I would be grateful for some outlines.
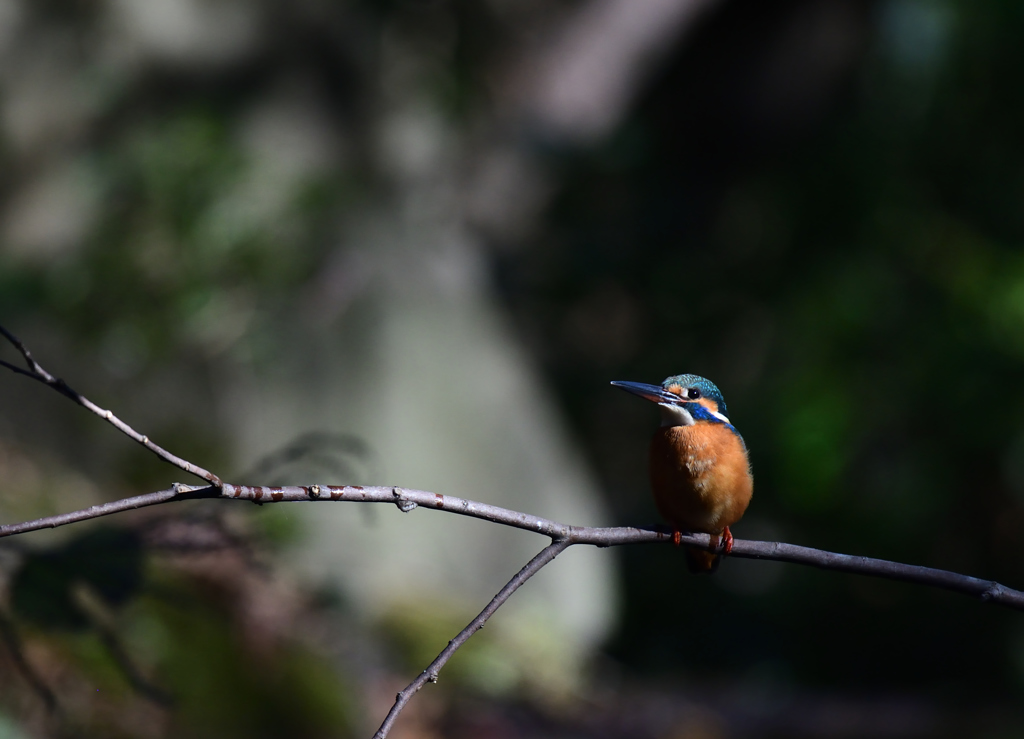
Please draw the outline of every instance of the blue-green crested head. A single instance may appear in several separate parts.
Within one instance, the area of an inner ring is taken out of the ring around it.
[[[727,409],[721,392],[715,384],[703,377],[691,374],[681,374],[666,378],[660,386],[628,381],[613,381],[611,384],[650,401],[657,403],[661,409],[663,427],[691,426],[702,423],[722,424],[740,437],[727,415]]]
[[[714,383],[703,377],[692,374],[682,374],[668,377],[663,381],[661,386],[663,390],[691,400],[697,400],[701,398],[705,398],[714,402],[718,412],[727,417],[728,413],[724,399],[720,390]]]

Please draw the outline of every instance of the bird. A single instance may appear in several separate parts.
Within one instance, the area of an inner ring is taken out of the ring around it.
[[[654,434],[650,447],[650,482],[655,502],[660,514],[674,527],[673,540],[679,546],[682,531],[709,533],[713,549],[724,539],[724,554],[732,551],[733,537],[729,527],[740,519],[748,507],[753,491],[753,478],[745,442],[728,417],[725,401],[719,388],[708,379],[694,374],[668,376],[659,386],[634,382],[614,381],[610,384],[658,404],[661,411],[661,426]],[[715,552],[687,547],[686,554],[690,572],[711,573],[717,570],[721,557]]]

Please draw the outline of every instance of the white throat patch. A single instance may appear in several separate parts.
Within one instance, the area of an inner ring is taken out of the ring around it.
[[[688,410],[683,406],[666,403],[658,403],[661,410],[661,427],[686,426],[695,425],[695,420]],[[715,411],[709,411],[714,417],[726,424],[732,424],[725,415]]]
[[[661,410],[661,427],[686,426],[694,425],[694,420],[691,414],[683,407],[678,405],[665,403],[658,403]]]

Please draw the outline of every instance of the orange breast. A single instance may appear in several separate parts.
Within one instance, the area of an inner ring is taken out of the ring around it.
[[[651,444],[650,467],[652,489],[659,512],[673,525],[682,530],[718,534],[741,518],[752,496],[752,478],[745,449],[736,434],[722,424],[700,422],[690,426],[662,427],[656,432]]]

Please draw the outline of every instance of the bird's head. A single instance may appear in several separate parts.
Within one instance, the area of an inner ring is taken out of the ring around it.
[[[700,376],[691,374],[681,374],[666,378],[659,386],[633,382],[613,381],[611,384],[658,404],[661,409],[663,426],[689,426],[699,422],[722,423],[731,427],[723,397],[717,386],[709,380]]]

